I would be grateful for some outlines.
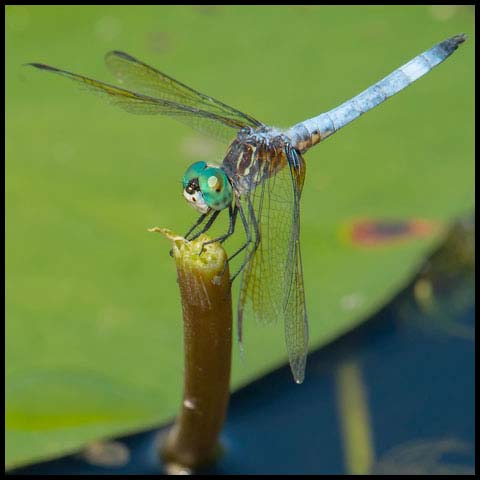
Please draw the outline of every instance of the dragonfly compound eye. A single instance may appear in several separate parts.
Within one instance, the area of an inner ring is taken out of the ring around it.
[[[190,195],[194,195],[194,193],[200,190],[200,188],[198,182],[198,178],[195,178],[191,180],[190,181],[187,185],[184,190]]]
[[[198,180],[200,189],[207,204],[214,210],[221,210],[229,206],[232,201],[232,188],[226,174],[221,168],[213,167],[208,167],[199,175]]]
[[[192,180],[197,179],[200,174],[207,168],[207,164],[203,161],[200,161],[193,164],[188,168],[183,177],[182,184],[183,182],[183,188],[185,189],[188,187]]]
[[[185,198],[193,208],[201,213],[207,213],[210,208],[207,204],[200,189],[198,178],[201,172],[207,168],[207,164],[202,161],[193,164],[188,168],[182,179],[183,189],[183,194]]]

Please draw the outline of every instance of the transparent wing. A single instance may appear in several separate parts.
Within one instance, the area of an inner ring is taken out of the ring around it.
[[[148,96],[163,99],[212,113],[230,119],[240,126],[248,125],[255,128],[263,125],[259,121],[215,99],[193,89],[124,52],[118,51],[113,51],[106,54],[105,61],[107,66],[115,77],[128,88]]]
[[[292,372],[296,383],[303,383],[308,349],[308,322],[306,310],[300,243],[300,198],[305,176],[305,163],[295,150],[290,150],[289,155],[289,165],[296,193],[294,216],[291,233],[289,260],[287,264],[287,291],[285,302],[284,322],[286,343]]]
[[[170,100],[149,96],[112,85],[61,69],[38,63],[30,63],[29,65],[39,69],[49,71],[63,76],[77,82],[89,90],[106,98],[113,104],[133,114],[162,115],[171,116],[201,132],[212,136],[220,140],[230,141],[239,129],[247,124],[238,118],[200,108],[187,104],[183,104]]]
[[[239,329],[241,333],[243,318],[254,318],[261,323],[268,323],[283,319],[285,330],[285,339],[291,367],[295,380],[299,383],[303,382],[308,344],[308,330],[303,283],[299,236],[299,204],[305,169],[301,156],[294,159],[287,158],[289,164],[276,173],[271,175],[244,199],[244,208],[248,213],[248,221],[253,237],[258,231],[261,239],[256,252],[252,246],[246,254],[248,262],[242,275],[238,311]]]

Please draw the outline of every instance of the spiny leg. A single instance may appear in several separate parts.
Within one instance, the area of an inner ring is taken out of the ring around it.
[[[206,245],[211,243],[218,242],[222,243],[234,233],[238,209],[236,205],[232,210],[231,204],[229,207],[229,219],[230,221],[229,228],[226,234],[216,238],[203,243],[200,251],[200,255],[202,253],[205,246]],[[223,277],[224,270],[225,272],[226,264],[221,274]],[[227,263],[229,260],[227,258]]]
[[[208,221],[203,228],[189,239],[191,241],[197,238],[202,234],[208,231],[218,216],[220,212],[219,210],[216,210]],[[207,214],[204,215],[208,215],[208,212]]]
[[[188,240],[188,236],[201,224],[210,213],[211,212],[206,212],[208,213],[203,214],[199,217],[195,223],[188,231],[184,236],[185,239]],[[173,250],[172,248],[169,252],[170,256],[173,257]]]
[[[204,221],[211,212],[211,210],[204,214],[199,217],[196,222],[184,236],[185,240],[192,241],[202,234],[206,232],[211,226],[220,212],[216,211],[214,212],[209,220],[201,230],[196,234],[189,239],[188,240],[188,236]],[[170,250],[170,256],[174,257],[173,256],[173,249]],[[203,245],[202,250],[203,252]]]
[[[229,209],[229,217],[230,221],[229,228],[226,234],[216,238],[203,243],[200,251],[200,255],[202,253],[205,245],[219,241],[218,242],[222,243],[229,237],[234,233],[236,223],[236,219],[238,211],[237,204],[232,210],[232,206],[230,204]],[[225,263],[224,267],[220,275],[221,278],[225,272],[226,267],[230,259],[228,257]]]
[[[241,206],[239,206],[239,211],[243,226],[247,237],[245,242],[236,252],[231,255],[228,259],[229,262],[245,249],[251,242],[251,236],[249,227],[245,215]]]
[[[228,235],[224,235],[222,242],[232,234],[233,234],[236,221],[236,216],[239,211],[247,237],[246,241],[233,255],[228,258],[226,262],[223,270],[219,276],[223,276],[227,265],[231,260],[248,246],[251,241],[251,237],[249,227],[242,208],[240,204],[238,205],[236,204],[231,215],[230,229]],[[235,278],[240,272],[241,270],[231,278],[230,283],[230,288]],[[205,243],[210,243],[209,241]]]
[[[211,212],[206,212],[208,213],[203,214],[199,217],[195,223],[184,236],[184,238],[188,240],[188,236],[202,223],[209,214]]]
[[[257,249],[260,242],[260,234],[257,221],[253,207],[249,198],[247,198],[247,202],[249,211],[249,215],[252,221],[255,239],[253,248],[247,255],[239,269],[231,278],[231,285],[235,279],[243,270],[249,262],[255,253]],[[245,230],[247,238],[246,242],[229,260],[245,249],[252,240],[251,234],[250,227],[243,211],[243,207],[239,207],[240,214]]]
[[[232,206],[230,204],[229,209],[229,219],[230,221],[229,228],[226,234],[206,242],[202,245],[206,245],[211,243],[218,242],[222,243],[229,237],[234,233],[235,226],[236,222],[236,217],[238,212],[238,208],[236,205],[232,210]]]
[[[255,237],[254,246],[253,250],[250,253],[245,263],[245,264],[248,263],[257,250],[261,240],[261,237],[258,224],[258,221],[255,214],[250,198],[247,199],[247,200],[250,217],[251,218],[254,229],[254,233]]]

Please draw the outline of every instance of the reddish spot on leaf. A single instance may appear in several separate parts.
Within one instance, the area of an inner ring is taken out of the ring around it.
[[[439,231],[439,225],[435,222],[419,219],[402,220],[380,219],[355,220],[349,227],[349,239],[354,245],[366,247],[386,246],[396,243],[429,236]]]

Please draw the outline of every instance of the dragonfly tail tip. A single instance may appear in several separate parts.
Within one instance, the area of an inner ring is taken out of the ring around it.
[[[446,40],[445,43],[447,43],[451,45],[453,50],[463,43],[468,39],[467,35],[465,33],[461,33],[461,34],[454,35],[454,36]]]

